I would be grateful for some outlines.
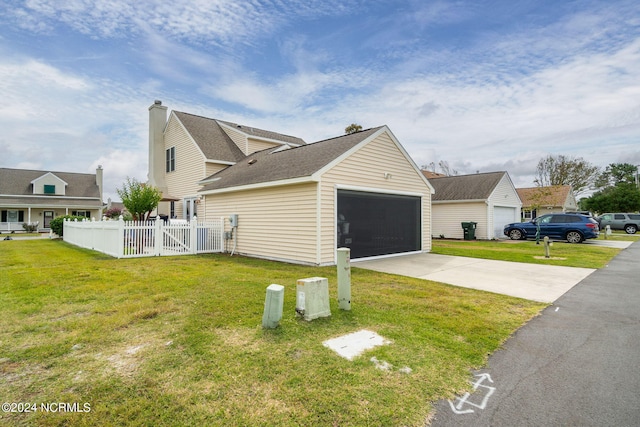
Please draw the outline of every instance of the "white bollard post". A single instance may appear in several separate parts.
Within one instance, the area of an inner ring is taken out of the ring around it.
[[[264,311],[262,322],[262,327],[272,329],[279,326],[279,322],[282,318],[284,297],[284,286],[276,284],[272,284],[267,287],[265,300]]]
[[[544,242],[545,254],[545,258],[550,258],[550,254],[549,247],[550,245],[549,238],[548,236],[544,236]]]
[[[350,248],[337,248],[337,270],[338,292],[338,298],[339,308],[343,310],[351,310],[351,281],[350,258]]]

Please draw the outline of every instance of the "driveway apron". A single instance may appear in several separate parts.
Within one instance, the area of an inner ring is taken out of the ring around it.
[[[491,355],[485,368],[473,373],[471,391],[450,401],[441,401],[436,404],[436,414],[431,424],[433,427],[460,426],[640,426],[640,272],[640,240],[624,250],[605,267],[588,276],[508,339],[503,348]]]

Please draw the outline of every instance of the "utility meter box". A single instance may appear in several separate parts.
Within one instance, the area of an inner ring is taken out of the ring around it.
[[[329,292],[328,279],[320,277],[313,277],[298,280],[296,290],[296,312],[302,316],[305,320],[309,321],[317,318],[330,316]]]

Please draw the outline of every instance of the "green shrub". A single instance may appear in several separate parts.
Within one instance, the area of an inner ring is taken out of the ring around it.
[[[71,220],[78,219],[76,220],[81,221],[86,218],[81,216],[67,215],[63,215],[65,216],[60,216],[53,219],[50,223],[50,227],[51,231],[61,237],[63,237],[63,223],[66,218]]]

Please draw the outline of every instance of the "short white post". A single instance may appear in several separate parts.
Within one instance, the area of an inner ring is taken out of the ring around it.
[[[608,239],[609,235],[610,237],[612,233],[610,225],[606,225],[604,235],[605,235],[605,239]]]
[[[337,270],[338,292],[338,298],[339,308],[343,310],[351,310],[351,281],[350,258],[350,248],[337,248]]]
[[[296,293],[296,312],[303,316],[304,319],[308,321],[323,317],[327,317],[331,315],[330,308],[328,284],[328,279],[320,277],[313,277],[297,280]]]
[[[157,256],[162,255],[163,251],[164,235],[163,226],[163,222],[157,219],[153,224],[154,226],[153,234],[154,240],[153,239],[154,255]]]
[[[550,258],[550,252],[549,248],[551,244],[549,241],[549,237],[548,236],[544,236],[544,242],[545,254],[545,258]]]
[[[197,254],[197,216],[193,216],[189,223],[190,227],[190,252],[193,254]]]
[[[117,234],[117,241],[116,258],[120,258],[124,257],[125,240],[124,229],[124,220],[123,215],[119,215],[118,221]]]
[[[264,312],[262,322],[262,327],[272,329],[278,327],[283,313],[284,291],[284,286],[276,284],[272,284],[267,287],[264,308]]]

